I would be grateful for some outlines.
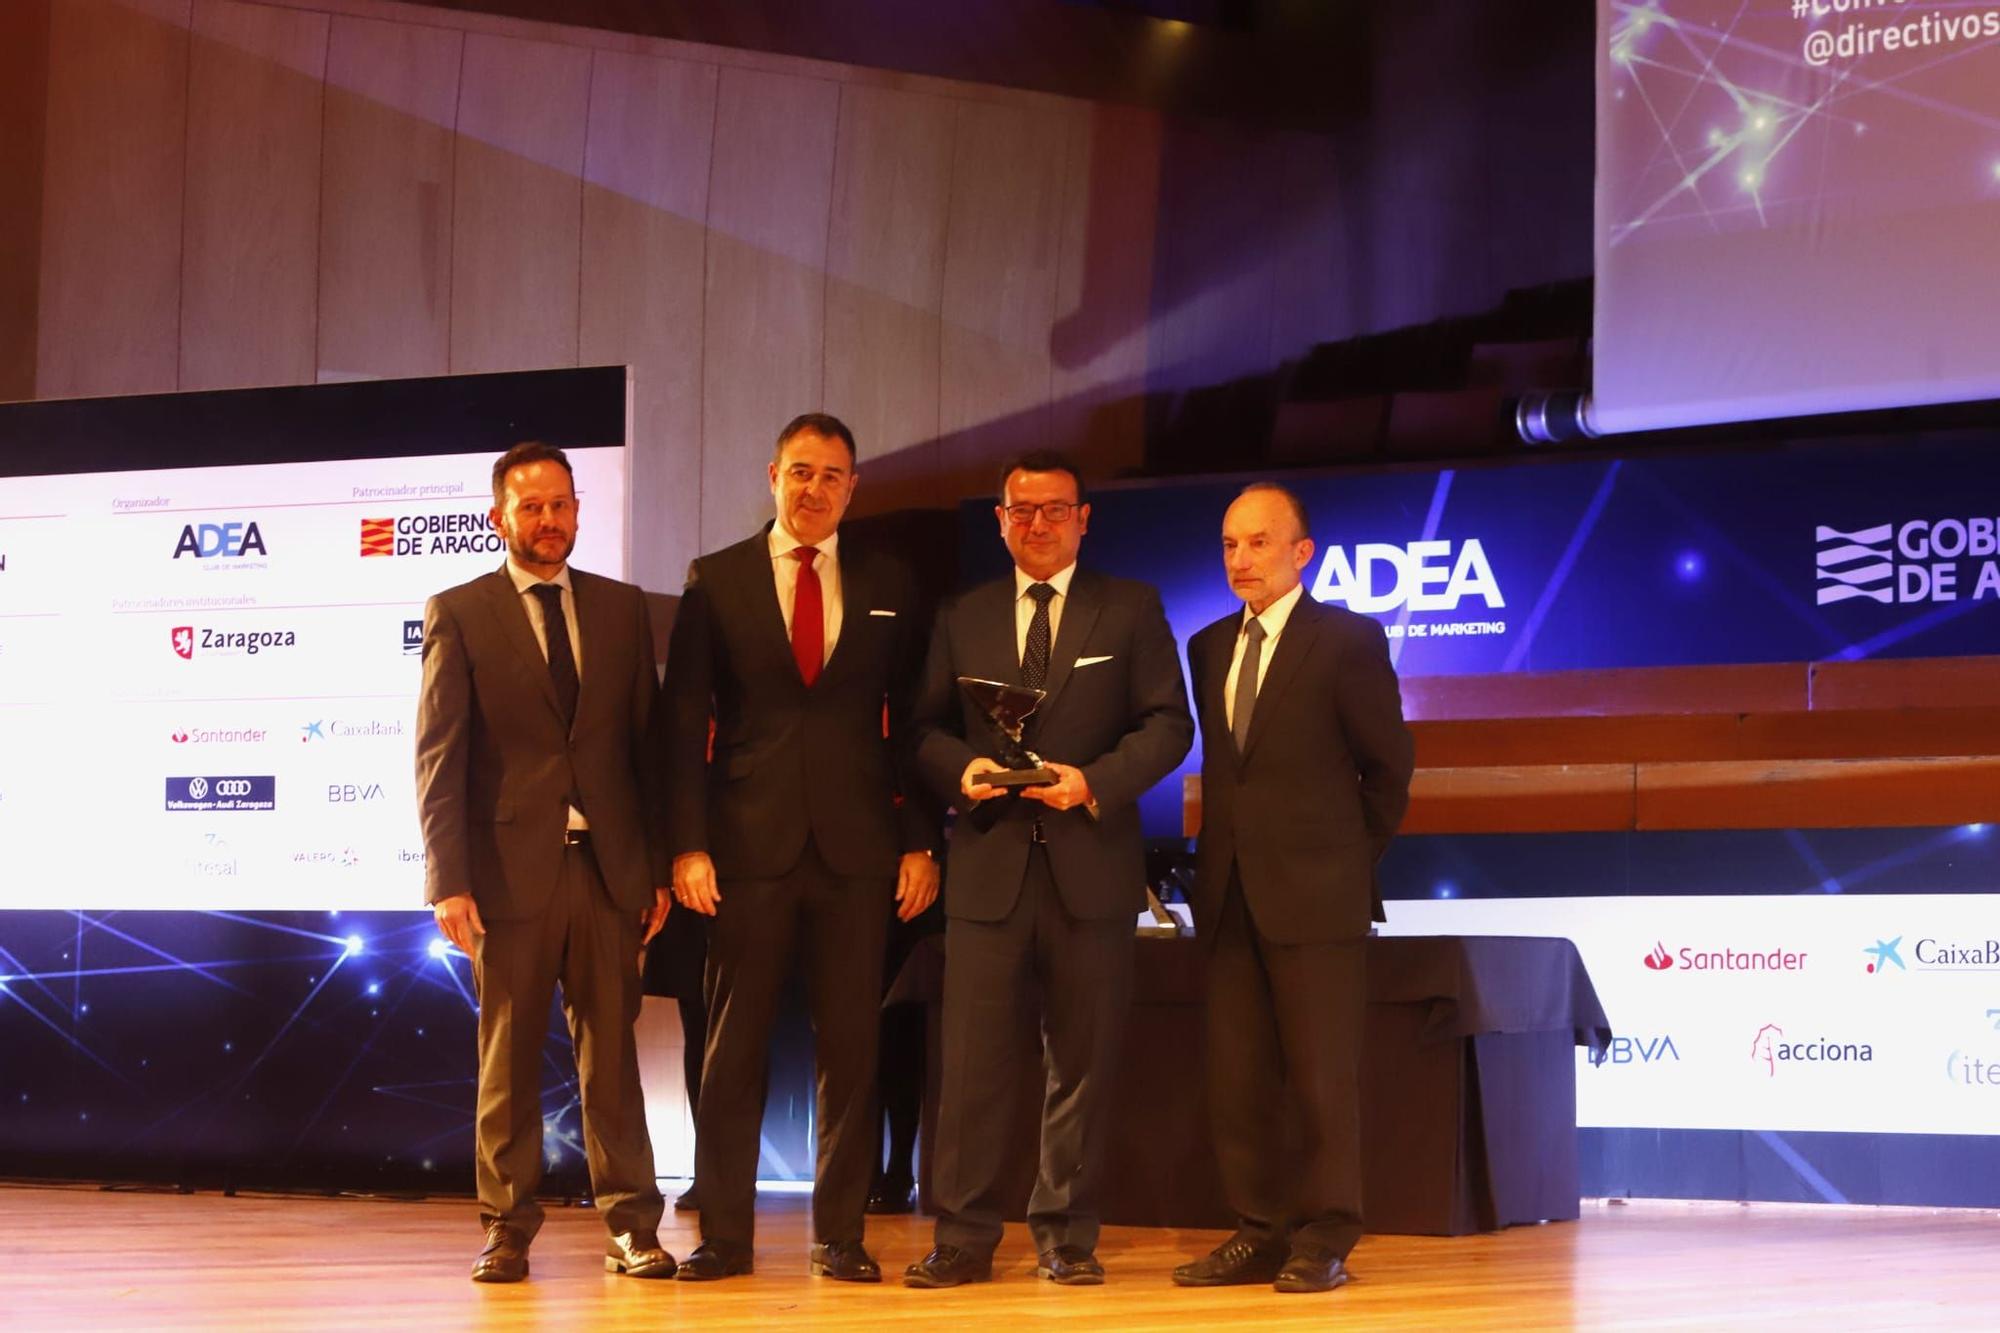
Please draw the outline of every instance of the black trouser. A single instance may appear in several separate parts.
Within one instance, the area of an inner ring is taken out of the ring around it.
[[[1207,1053],[1210,1112],[1222,1184],[1243,1230],[1263,1241],[1317,1244],[1345,1258],[1362,1233],[1358,1078],[1366,993],[1364,940],[1279,945],[1258,934],[1233,871],[1208,963]],[[1297,1154],[1287,1151],[1286,1105],[1294,1107],[1301,1138]]]
[[[1011,1117],[1022,1083],[1037,1073],[1023,1063],[1022,1052],[1032,1049],[1038,988],[1040,993],[1043,1103],[1038,1175],[1027,1213],[1037,1252],[1065,1244],[1095,1250],[1100,1226],[1099,1203],[1112,1105],[1111,1086],[1131,996],[1135,919],[1077,920],[1062,905],[1044,847],[1031,850],[1020,896],[1008,918],[990,923],[951,919],[947,924],[943,1024],[943,1063],[937,1153],[931,1176],[937,1242],[985,1253],[994,1249],[1002,1234],[1002,1211],[995,1187],[1016,1131]]]
[[[550,1006],[559,983],[574,1045],[586,1159],[596,1203],[613,1234],[656,1229],[663,1210],[645,1117],[634,1031],[641,1004],[640,914],[612,904],[590,850],[579,846],[564,851],[561,884],[540,918],[489,922],[474,944],[473,971],[478,1000],[479,1073],[475,1131],[475,1177],[483,1225],[501,1219],[534,1236],[544,1213],[534,1196],[543,1174],[542,1076]]]
[[[809,840],[799,863],[781,879],[721,881],[722,900],[711,929],[705,977],[708,1033],[698,1105],[695,1157],[703,1240],[726,1250],[747,1252],[753,1243],[755,1190],[768,1077],[769,1039],[787,976],[797,959],[803,961],[815,1044],[818,1147],[813,1198],[814,1237],[822,1243],[859,1239],[880,1142],[875,1096],[882,962],[893,879],[879,875],[846,879],[832,873]]]
[[[887,1135],[886,1164],[877,1164],[876,1183],[886,1189],[906,1192],[915,1180],[914,1150],[920,1127],[926,1065],[926,1009],[921,1003],[909,1002],[886,1007],[881,1012],[877,1088]],[[882,988],[886,995],[919,942],[936,933],[935,907],[909,922],[890,920]]]

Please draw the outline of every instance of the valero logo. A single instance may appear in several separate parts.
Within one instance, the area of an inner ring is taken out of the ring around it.
[[[364,557],[385,557],[394,555],[394,520],[390,518],[361,518],[360,523],[360,554]]]
[[[1658,971],[1670,969],[1674,966],[1672,957],[1665,949],[1663,943],[1656,942],[1655,949],[1644,958],[1644,964],[1648,969]]]

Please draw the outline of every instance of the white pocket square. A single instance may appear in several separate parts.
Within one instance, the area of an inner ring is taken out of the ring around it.
[[[1079,668],[1112,660],[1113,655],[1102,655],[1100,656],[1081,657],[1075,662],[1074,667]]]
[[[878,617],[886,617],[893,618],[897,616],[897,611],[890,609],[871,609],[868,615]]]

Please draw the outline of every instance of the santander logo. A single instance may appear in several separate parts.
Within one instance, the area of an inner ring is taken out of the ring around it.
[[[1656,942],[1655,949],[1644,957],[1644,963],[1647,968],[1656,971],[1671,969],[1674,965],[1672,957],[1665,949],[1663,943]]]

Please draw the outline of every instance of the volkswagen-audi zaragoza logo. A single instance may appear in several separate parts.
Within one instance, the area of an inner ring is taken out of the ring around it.
[[[1883,605],[1943,603],[2000,597],[2000,519],[1979,516],[1920,519],[1856,527],[1817,525],[1815,531],[1817,575],[1816,603],[1820,607],[1863,598]]]
[[[212,776],[196,775],[167,777],[165,781],[165,810],[172,812],[205,812],[212,813],[270,811],[275,809],[275,775],[240,775]]]

